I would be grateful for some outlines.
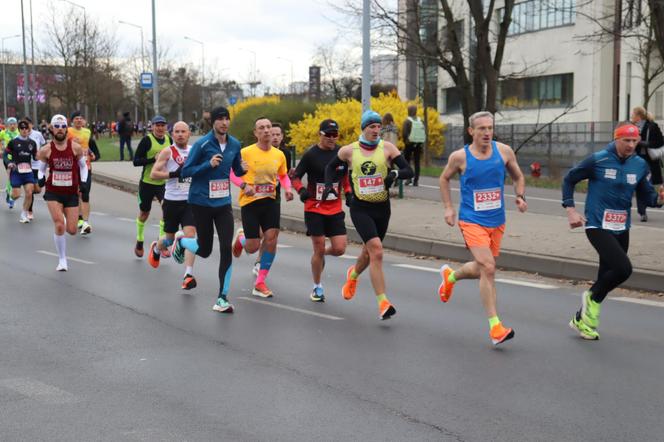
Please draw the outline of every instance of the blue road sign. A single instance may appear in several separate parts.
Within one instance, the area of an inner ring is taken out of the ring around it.
[[[144,72],[140,74],[140,85],[142,89],[152,89],[153,87],[153,74],[150,72]]]
[[[228,100],[230,105],[235,105],[237,103],[238,99],[236,96],[230,96]]]

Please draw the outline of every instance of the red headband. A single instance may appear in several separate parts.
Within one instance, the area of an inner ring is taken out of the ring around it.
[[[639,130],[637,126],[630,124],[619,127],[614,130],[614,139],[627,138],[635,138],[639,137]]]

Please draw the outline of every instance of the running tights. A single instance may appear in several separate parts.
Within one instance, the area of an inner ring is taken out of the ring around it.
[[[632,265],[627,255],[629,244],[629,229],[619,234],[615,234],[609,231],[601,229],[586,229],[586,234],[590,242],[599,255],[599,267],[597,279],[590,289],[594,301],[601,303],[610,291],[611,291],[628,279],[632,272]]]
[[[219,207],[210,207],[191,204],[196,226],[198,247],[196,255],[206,258],[211,254],[213,246],[215,227],[218,235],[220,250],[219,279],[220,283],[220,293],[226,294],[228,287],[226,275],[230,268],[232,261],[232,240],[234,229],[234,224],[232,210],[230,204]]]

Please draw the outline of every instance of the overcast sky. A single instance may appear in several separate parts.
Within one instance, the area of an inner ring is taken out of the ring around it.
[[[242,82],[249,81],[254,55],[249,51],[255,51],[258,79],[275,89],[285,88],[291,77],[291,63],[276,57],[292,60],[294,81],[308,80],[308,69],[317,46],[330,41],[341,32],[341,44],[350,47],[360,42],[360,29],[353,26],[347,30],[339,26],[349,21],[332,8],[328,0],[178,0],[157,0],[157,41],[168,47],[171,58],[201,66],[201,46],[183,38],[187,36],[204,42],[206,71],[215,70],[224,77]],[[115,32],[120,44],[118,56],[127,56],[140,48],[140,30],[117,23],[122,20],[142,26],[147,46],[152,34],[151,0],[74,0],[86,8],[87,14],[98,20],[101,26]],[[2,0],[0,10],[0,38],[21,33],[21,0]],[[49,1],[66,13],[72,7],[63,0],[32,0],[36,47],[45,45],[45,36],[39,26],[47,19],[47,6]],[[5,49],[17,53],[22,51],[21,38],[5,40]],[[29,0],[24,0],[26,19],[26,34],[29,26]]]

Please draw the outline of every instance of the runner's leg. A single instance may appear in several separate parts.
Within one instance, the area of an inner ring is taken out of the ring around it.
[[[629,243],[629,230],[617,235],[601,229],[587,229],[586,234],[591,244],[600,256],[600,264],[597,280],[590,289],[593,301],[600,303],[604,300],[608,293],[628,279],[632,272],[632,265],[627,254]]]

